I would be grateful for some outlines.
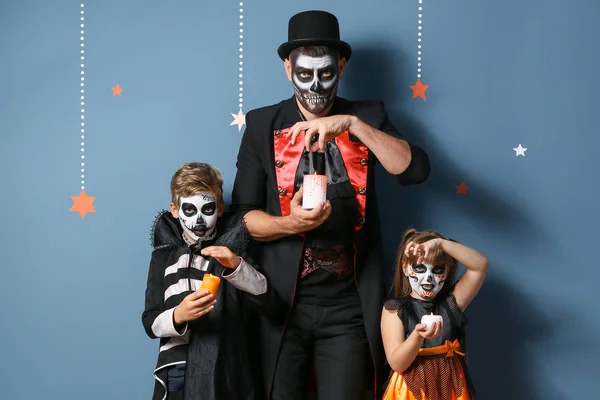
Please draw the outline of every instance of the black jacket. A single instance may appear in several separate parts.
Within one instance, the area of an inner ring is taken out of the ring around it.
[[[271,215],[280,216],[286,205],[282,197],[292,198],[293,193],[281,187],[281,171],[277,169],[290,164],[298,165],[298,159],[275,159],[282,130],[290,127],[301,119],[294,97],[278,104],[250,111],[246,116],[246,125],[237,160],[237,169],[232,198],[232,211],[243,213],[257,209],[265,211]],[[367,335],[375,369],[375,388],[380,388],[386,374],[385,359],[380,331],[380,318],[384,297],[384,288],[382,277],[381,243],[374,174],[377,161],[373,153],[364,147],[364,154],[354,158],[366,171],[365,179],[366,191],[361,189],[361,195],[367,196],[366,206],[353,237],[356,253],[355,277],[360,297]],[[280,295],[289,310],[276,319],[262,318],[260,322],[262,348],[263,372],[266,389],[270,392],[276,363],[289,311],[292,307],[304,242],[302,235],[292,235],[275,241],[260,243],[260,257],[261,271]],[[401,136],[388,119],[384,104],[380,102],[353,102],[337,97],[330,114],[353,114],[371,126],[396,137]],[[420,183],[426,180],[429,174],[429,162],[426,152],[411,144],[412,161],[406,171],[396,177],[402,185]],[[349,134],[352,145],[360,144],[356,138]],[[358,167],[346,165],[349,169]]]

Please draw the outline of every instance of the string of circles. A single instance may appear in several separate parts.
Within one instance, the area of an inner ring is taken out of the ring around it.
[[[84,153],[85,149],[85,107],[85,91],[84,87],[85,85],[84,81],[85,79],[84,75],[85,73],[84,69],[85,65],[84,60],[85,60],[84,41],[84,26],[85,28],[84,19],[85,21],[84,12],[84,4],[81,4],[81,16],[80,18],[81,22],[80,26],[81,30],[80,32],[81,36],[80,38],[81,42],[80,46],[81,60],[80,68],[81,82],[80,84],[81,88],[80,90],[81,94],[80,98],[81,112],[81,183],[81,189],[84,190],[85,188],[85,157]]]
[[[418,54],[417,61],[418,61],[417,66],[417,78],[421,78],[422,66],[422,57],[421,59],[422,53],[422,44],[421,46],[422,38],[422,1],[424,0],[419,0],[418,15],[418,46],[417,56]]]
[[[84,218],[87,213],[96,213],[93,203],[96,197],[92,196],[88,196],[85,192],[85,157],[84,153],[85,149],[85,91],[85,59],[84,40],[85,16],[84,6],[83,2],[80,6],[80,75],[79,83],[80,81],[80,101],[81,147],[80,151],[81,165],[81,192],[76,196],[70,196],[73,204],[69,212],[76,212],[80,214],[81,218]]]
[[[243,13],[243,9],[244,3],[240,1],[239,6],[240,6],[239,13],[240,13],[239,18],[240,19],[239,26],[240,26],[239,31],[240,35],[239,36],[240,40],[239,45],[239,60],[240,58],[239,65],[239,108],[242,109],[243,105],[243,64],[244,66],[243,59],[243,42],[244,34],[243,36],[244,31],[243,26],[244,26],[243,17],[244,19]]]

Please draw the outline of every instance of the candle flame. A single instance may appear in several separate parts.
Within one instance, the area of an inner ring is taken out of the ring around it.
[[[315,170],[314,175],[317,175],[317,171],[316,172]]]
[[[431,313],[432,317],[434,315],[432,311]]]

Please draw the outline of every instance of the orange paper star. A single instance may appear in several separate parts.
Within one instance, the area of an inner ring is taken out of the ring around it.
[[[120,87],[118,83],[117,83],[115,87],[112,88],[113,94],[113,96],[121,96],[121,91],[122,93],[123,88]]]
[[[426,96],[425,92],[429,87],[429,85],[424,85],[421,81],[419,77],[414,85],[408,87],[413,90],[413,94],[412,98],[421,97],[424,101],[426,100]]]
[[[79,212],[83,219],[88,212],[96,212],[92,204],[96,197],[88,196],[83,189],[78,196],[71,196],[72,201],[74,203],[69,212]]]
[[[463,182],[461,182],[460,185],[456,186],[455,185],[456,190],[456,194],[467,194],[467,191],[469,187]]]

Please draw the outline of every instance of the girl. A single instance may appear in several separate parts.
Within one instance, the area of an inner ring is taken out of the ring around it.
[[[486,258],[474,249],[444,238],[440,234],[430,231],[418,232],[412,229],[405,233],[399,248],[395,279],[395,298],[387,301],[382,312],[381,328],[386,357],[393,371],[382,400],[474,400],[473,388],[465,363],[464,327],[466,322],[463,312],[481,288],[486,275],[488,262]],[[421,323],[421,317],[432,314],[442,316],[443,322]],[[459,262],[466,266],[467,270],[459,281],[453,285]]]

